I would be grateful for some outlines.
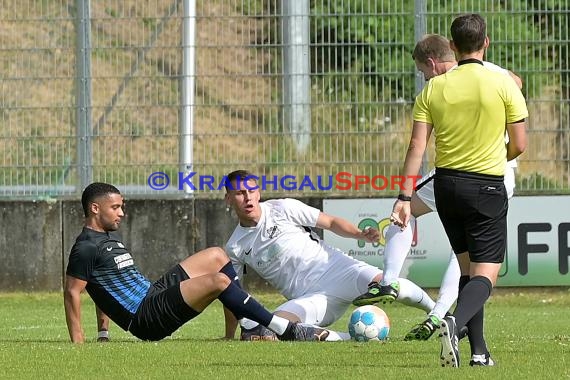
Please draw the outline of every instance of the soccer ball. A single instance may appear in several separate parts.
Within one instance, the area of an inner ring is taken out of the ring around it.
[[[390,328],[390,322],[388,317],[382,309],[372,305],[357,307],[352,313],[348,324],[348,328],[350,336],[357,341],[382,341],[387,339]]]

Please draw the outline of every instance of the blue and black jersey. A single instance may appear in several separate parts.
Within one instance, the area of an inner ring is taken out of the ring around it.
[[[147,294],[152,283],[141,274],[134,264],[131,254],[127,250],[116,232],[99,232],[84,227],[72,248],[69,258],[66,274],[87,282],[86,290],[99,308],[124,330],[128,330],[130,323],[140,304]]]

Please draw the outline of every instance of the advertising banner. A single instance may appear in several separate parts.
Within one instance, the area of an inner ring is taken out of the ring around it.
[[[570,286],[568,271],[570,256],[570,196],[513,197],[509,202],[507,254],[501,270],[497,286]],[[324,231],[324,240],[354,257],[375,266],[382,268],[385,242],[385,232],[390,223],[389,217],[395,199],[339,199],[323,201],[323,210],[333,215],[341,216],[357,225],[362,229],[369,226],[379,229],[381,233],[380,241],[373,244],[341,237],[329,231]],[[439,287],[452,250],[437,213],[429,213],[418,218],[413,233],[413,242],[401,273],[401,277],[406,277],[423,287]]]

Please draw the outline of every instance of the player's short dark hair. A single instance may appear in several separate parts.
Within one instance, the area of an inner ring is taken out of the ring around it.
[[[89,217],[89,208],[90,204],[94,202],[97,198],[111,194],[121,194],[119,190],[114,186],[106,183],[96,182],[87,186],[83,191],[81,200],[84,213],[85,217]]]
[[[232,185],[230,184],[235,181],[240,183],[246,179],[246,178],[253,179],[258,178],[254,174],[246,170],[235,170],[226,175],[227,179],[225,186],[226,192],[231,191],[229,190],[234,190]]]
[[[456,18],[452,23],[451,28],[451,34],[453,42],[458,52],[463,53],[471,53],[482,49],[486,36],[486,21],[478,14],[466,14]]]
[[[420,39],[416,44],[412,54],[412,58],[424,64],[427,64],[429,58],[436,59],[440,62],[450,62],[455,61],[455,55],[451,47],[448,39],[438,34],[427,34]]]

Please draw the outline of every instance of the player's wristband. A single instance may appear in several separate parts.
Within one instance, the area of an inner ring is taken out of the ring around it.
[[[98,339],[103,338],[109,339],[109,332],[106,330],[102,330],[98,332]]]
[[[401,201],[410,202],[412,198],[411,196],[407,196],[402,194],[399,194],[397,198],[397,199]]]

